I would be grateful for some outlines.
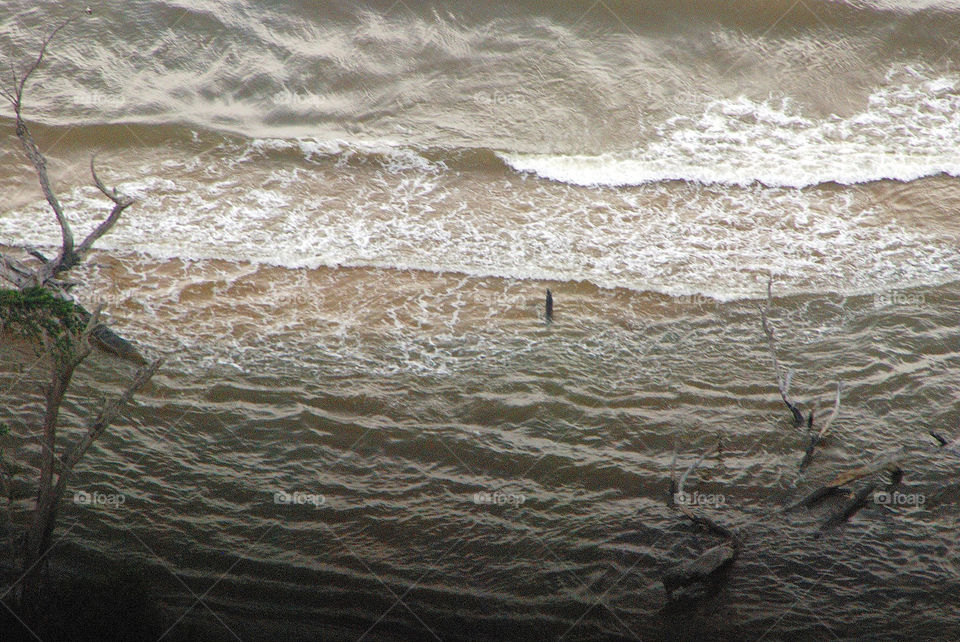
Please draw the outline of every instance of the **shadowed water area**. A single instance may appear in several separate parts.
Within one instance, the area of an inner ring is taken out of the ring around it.
[[[147,584],[166,639],[498,640],[509,639],[954,639],[960,636],[959,454],[938,449],[926,431],[957,434],[960,199],[960,5],[948,2],[404,2],[91,2],[93,14],[63,31],[27,95],[27,117],[79,237],[110,210],[87,176],[94,151],[101,177],[138,200],[75,275],[83,302],[102,301],[114,328],[167,361],[137,401],[89,453],[63,510],[50,566],[96,580],[129,568]],[[717,543],[667,505],[672,464],[683,470],[719,441],[686,486],[717,501],[702,510],[743,537],[745,547],[722,583],[671,605],[659,579],[668,567]],[[841,528],[817,534],[833,506],[783,513],[784,506],[840,473],[901,448],[911,453],[900,491],[924,500],[899,506],[872,502]],[[20,154],[9,111],[0,109],[0,244],[55,247],[60,234]],[[30,436],[42,409],[41,375],[30,347],[5,339],[0,348],[0,419],[13,429],[12,451],[31,467],[40,447]],[[808,440],[782,403],[760,319],[768,273],[775,279],[771,321],[795,399],[824,419],[842,380],[842,405],[829,437],[803,475],[797,470]],[[68,435],[103,396],[119,394],[134,366],[97,353],[79,371],[62,417]],[[0,8],[0,53],[25,61],[66,7],[23,1]],[[545,288],[554,296],[554,322],[543,323]],[[33,489],[23,476],[16,489],[26,510]]]

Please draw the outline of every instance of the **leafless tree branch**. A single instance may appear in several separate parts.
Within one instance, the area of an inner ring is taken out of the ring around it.
[[[72,22],[72,17],[59,25],[43,40],[37,57],[20,75],[12,68],[12,88],[3,88],[0,94],[13,106],[15,118],[15,130],[24,152],[34,169],[43,194],[54,213],[61,232],[61,246],[57,257],[52,260],[35,251],[27,250],[42,263],[35,272],[40,285],[45,285],[58,275],[78,265],[96,241],[112,228],[124,210],[134,202],[131,198],[121,194],[115,189],[108,189],[100,179],[96,172],[93,159],[91,159],[91,173],[97,189],[115,204],[107,219],[101,222],[77,247],[69,220],[51,185],[48,174],[46,160],[35,141],[23,116],[23,96],[26,85],[31,76],[42,64],[48,45],[58,32]],[[10,281],[20,288],[24,287],[25,281],[10,272],[20,272],[16,267],[11,267],[8,261],[4,261],[4,269],[0,270],[0,277]]]
[[[70,299],[69,292],[75,283],[57,277],[82,262],[95,243],[116,224],[124,210],[134,203],[133,199],[121,193],[115,188],[109,189],[100,178],[95,167],[95,157],[91,158],[90,165],[92,179],[98,190],[114,203],[108,216],[77,245],[68,219],[50,183],[46,166],[46,160],[36,144],[22,115],[24,90],[30,77],[43,62],[47,47],[54,36],[71,22],[72,18],[60,24],[43,40],[38,55],[21,75],[11,66],[11,88],[2,88],[2,94],[14,107],[17,136],[38,177],[41,189],[56,218],[61,231],[61,246],[57,256],[51,260],[34,248],[25,248],[28,253],[40,262],[39,268],[33,269],[22,262],[0,254],[0,277],[18,289],[46,287],[62,298]],[[96,325],[92,334],[97,346],[142,365],[147,363],[133,345],[105,326]],[[81,314],[88,314],[80,307]]]
[[[789,387],[793,372],[783,374],[777,357],[773,330],[769,324],[768,315],[772,302],[772,276],[768,278],[766,307],[760,309],[763,330],[766,336],[774,367],[777,380],[778,389],[782,399],[792,413],[795,426],[799,427],[803,425],[804,419],[800,409],[789,397]]]
[[[841,384],[842,383],[838,382],[835,400],[834,409],[829,417],[817,434],[810,434],[810,442],[800,465],[800,471],[804,470],[811,462],[816,448],[824,441],[829,433],[829,430],[839,411],[840,404]],[[808,424],[808,428],[812,429],[812,412]]]
[[[37,57],[20,76],[12,69],[13,90],[4,89],[3,95],[13,106],[16,122],[16,132],[25,153],[36,171],[42,192],[54,212],[61,230],[62,243],[61,257],[69,257],[73,251],[73,235],[61,205],[51,187],[47,174],[46,161],[35,142],[22,116],[24,88],[30,77],[43,61],[47,47],[56,34],[74,20],[70,18],[59,25],[43,40]]]
[[[118,398],[106,404],[95,420],[88,425],[86,434],[74,447],[64,459],[64,467],[65,471],[71,471],[84,455],[92,444],[97,440],[115,419],[125,406],[129,404],[135,394],[151,379],[163,362],[163,359],[156,359],[139,371],[134,380]]]
[[[114,203],[114,207],[106,219],[97,226],[81,243],[76,252],[78,260],[82,259],[96,241],[112,228],[126,208],[133,204],[134,200],[118,192],[116,188],[108,190],[97,175],[94,164],[95,156],[90,159],[91,174],[97,188]]]
[[[725,539],[722,543],[706,550],[695,558],[677,564],[668,569],[661,577],[668,596],[672,599],[674,591],[693,584],[710,581],[717,577],[720,571],[730,565],[739,554],[741,543],[739,536],[732,530],[724,527],[708,517],[694,512],[687,504],[688,496],[684,490],[687,479],[712,452],[720,450],[718,444],[706,450],[688,467],[678,481],[675,475],[676,450],[671,468],[670,496],[670,504],[693,523]]]

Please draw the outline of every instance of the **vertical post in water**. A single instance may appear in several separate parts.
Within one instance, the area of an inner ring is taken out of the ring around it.
[[[550,289],[546,289],[545,314],[545,321],[548,325],[552,322],[553,314],[553,298]]]

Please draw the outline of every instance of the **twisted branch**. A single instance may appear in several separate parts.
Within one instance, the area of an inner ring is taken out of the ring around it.
[[[762,327],[766,336],[776,375],[778,388],[781,397],[793,415],[795,427],[803,426],[804,418],[799,408],[789,397],[789,388],[792,375],[792,371],[783,374],[777,357],[773,330],[769,323],[768,314],[772,301],[772,276],[768,278],[766,308],[760,308]]]

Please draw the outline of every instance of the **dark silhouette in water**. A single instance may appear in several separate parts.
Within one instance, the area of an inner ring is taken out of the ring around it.
[[[545,317],[546,323],[551,323],[553,318],[553,298],[550,289],[547,289],[546,293],[545,312]]]

